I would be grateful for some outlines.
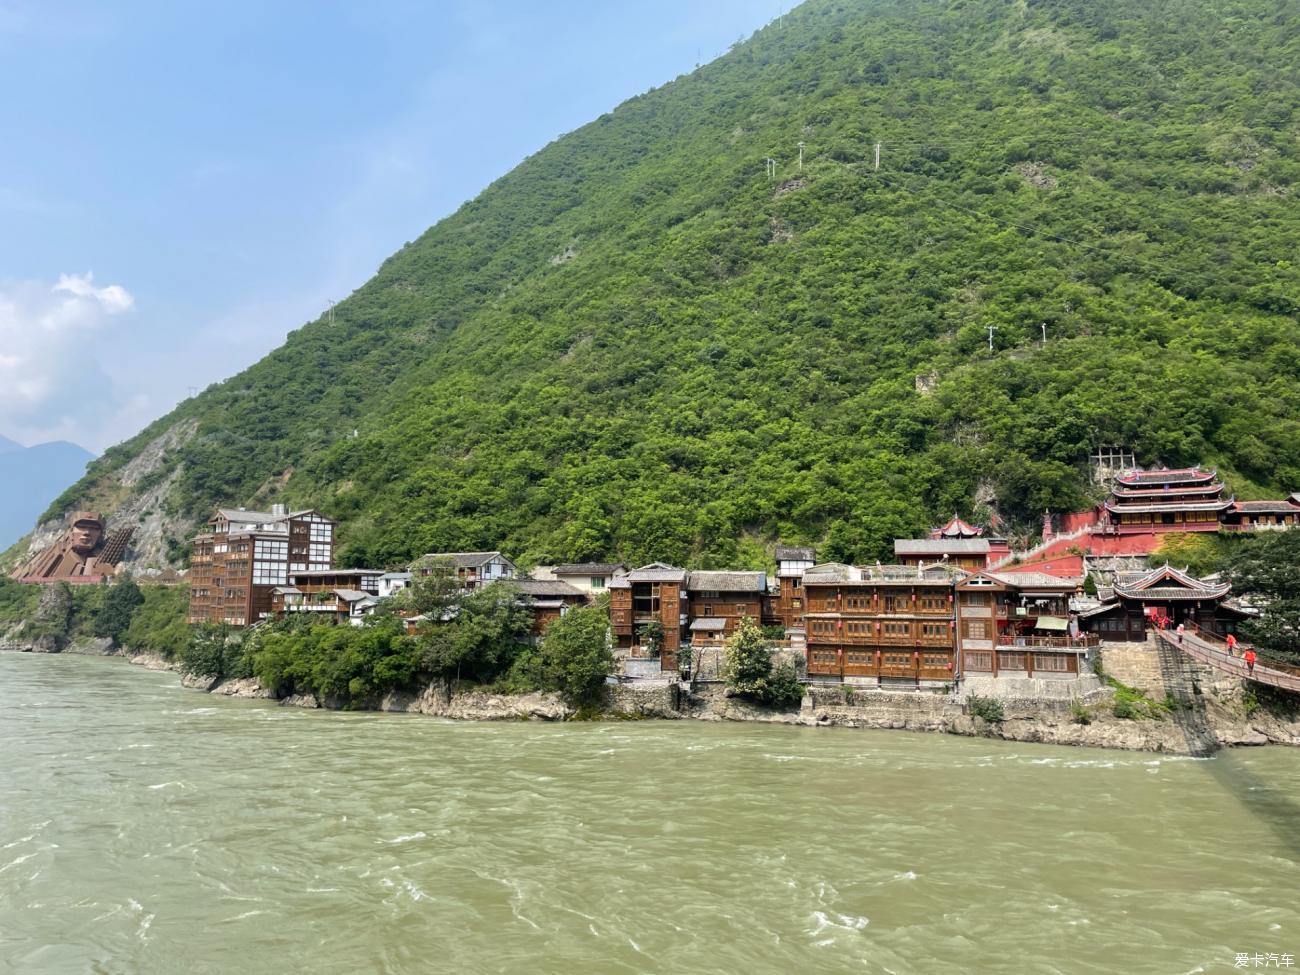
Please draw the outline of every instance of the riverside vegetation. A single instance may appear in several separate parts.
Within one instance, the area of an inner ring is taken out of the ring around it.
[[[581,561],[595,556],[709,567],[754,561],[773,537],[812,543],[829,559],[868,562],[956,509],[993,504],[1011,528],[1089,500],[1084,458],[1099,443],[1127,444],[1143,463],[1217,463],[1244,497],[1271,495],[1300,483],[1300,211],[1292,199],[1300,172],[1300,7],[1274,0],[960,0],[811,0],[705,67],[634,99],[543,149],[393,256],[329,318],[308,323],[257,365],[193,398],[99,460],[49,511],[113,505],[168,483],[163,505],[194,525],[221,499],[281,500],[338,514],[346,564],[391,564],[436,548],[505,547],[528,561]],[[185,432],[144,480],[123,479],[128,464],[169,431]],[[764,157],[778,159],[778,179],[766,178]]]

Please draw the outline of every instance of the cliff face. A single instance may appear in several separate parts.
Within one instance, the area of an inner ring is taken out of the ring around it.
[[[193,438],[198,423],[192,420],[183,420],[165,428],[119,468],[104,471],[91,483],[79,484],[73,491],[80,501],[74,502],[61,498],[47,515],[23,541],[0,558],[0,565],[10,567],[56,543],[68,528],[64,505],[79,508],[86,504],[106,515],[108,531],[132,526],[136,527],[121,570],[143,577],[153,576],[181,563],[182,548],[194,532],[194,520],[181,512],[173,495],[184,470],[171,464],[175,454]]]
[[[264,360],[196,397],[104,457],[48,513],[91,506],[141,521],[139,564],[160,565],[216,503],[315,505],[341,520],[344,561],[388,565],[427,550],[503,548],[525,559],[733,564],[757,557],[775,536],[816,543],[827,558],[861,562],[889,556],[891,541],[978,502],[1026,529],[1045,509],[1072,510],[1084,501],[1086,454],[1100,444],[1124,444],[1143,462],[1218,464],[1240,496],[1266,496],[1300,487],[1300,211],[1292,200],[1300,175],[1300,7],[1271,0],[962,0],[811,0],[715,62],[627,103],[545,148],[394,256],[327,321],[309,322]]]

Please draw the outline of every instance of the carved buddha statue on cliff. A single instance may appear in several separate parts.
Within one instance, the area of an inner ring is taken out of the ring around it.
[[[12,577],[26,582],[95,581],[116,573],[118,566],[125,556],[127,544],[133,532],[132,528],[121,529],[107,536],[104,517],[96,512],[80,511],[73,514],[69,530],[55,543],[34,556],[12,573]]]

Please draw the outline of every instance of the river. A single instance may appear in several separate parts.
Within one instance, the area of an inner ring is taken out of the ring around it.
[[[206,696],[180,687],[177,678],[108,659],[0,654],[0,971],[19,973],[533,973],[1057,972],[1096,973],[1233,971],[1238,952],[1300,955],[1300,911],[1294,898],[1300,857],[1300,751],[1272,747],[1199,760],[886,732],[687,722],[473,724],[409,716],[315,712]]]

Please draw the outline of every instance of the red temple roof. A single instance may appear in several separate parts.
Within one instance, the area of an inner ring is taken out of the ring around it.
[[[943,527],[932,529],[930,535],[931,539],[950,538],[974,538],[981,537],[984,531],[982,527],[973,526],[955,514]]]
[[[1186,484],[1212,481],[1217,478],[1217,470],[1203,470],[1198,467],[1178,469],[1137,470],[1129,472],[1117,478],[1117,483],[1134,486],[1158,484]]]

